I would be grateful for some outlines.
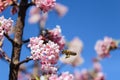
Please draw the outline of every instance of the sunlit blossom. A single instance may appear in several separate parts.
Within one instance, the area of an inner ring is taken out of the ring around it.
[[[69,44],[68,50],[72,51],[78,54],[74,56],[70,56],[69,58],[66,58],[66,55],[63,55],[60,59],[60,61],[64,63],[74,65],[72,66],[77,66],[83,63],[84,60],[83,59],[81,56],[81,52],[82,52],[83,45],[82,41],[78,38],[77,37],[73,39]]]
[[[101,40],[97,41],[96,46],[95,44],[95,49],[98,55],[98,56],[103,58],[104,57],[108,57],[110,54],[110,50],[112,50],[116,48],[117,46],[117,44],[112,38],[106,37],[105,36],[104,40]]]

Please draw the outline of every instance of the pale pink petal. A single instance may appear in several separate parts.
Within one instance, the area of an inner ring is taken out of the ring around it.
[[[32,15],[29,19],[30,24],[31,23],[35,23],[39,22],[41,17],[40,14],[36,14]]]
[[[63,16],[67,13],[68,9],[67,7],[61,4],[57,3],[54,8],[56,12],[57,12],[60,17],[62,17]]]

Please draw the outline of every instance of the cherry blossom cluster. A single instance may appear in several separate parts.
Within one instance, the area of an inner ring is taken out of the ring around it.
[[[102,70],[102,67],[98,60],[94,60],[93,63],[93,68],[90,70],[86,69],[82,69],[81,71],[76,70],[74,74],[74,76],[75,80],[106,80],[105,77],[105,75]]]
[[[42,71],[46,72],[49,71],[47,72],[52,72],[56,71],[56,68],[52,65],[56,64],[57,60],[58,61],[60,49],[59,51],[59,45],[58,45],[55,43],[49,40],[47,43],[44,43],[44,40],[41,39],[44,37],[40,36],[40,37],[36,37],[30,38],[30,42],[28,46],[29,48],[30,46],[32,56],[33,58],[33,60],[40,60],[42,66],[41,67]]]
[[[49,80],[74,80],[74,76],[68,72],[64,72],[59,76],[55,75],[51,75],[49,78]]]
[[[93,71],[91,73],[92,76],[93,74],[94,78],[94,80],[105,80],[105,75],[102,71],[102,65],[98,62],[100,61],[94,61],[93,66]],[[96,75],[94,77],[94,75],[95,73]]]
[[[57,25],[56,28],[52,29],[54,30],[49,30],[49,35],[47,37],[49,40],[53,41],[53,42],[58,44],[60,48],[59,47],[60,50],[64,48],[63,47],[65,46],[65,41],[64,36],[61,35],[61,29],[59,25]]]
[[[53,73],[57,71],[57,68],[53,66],[55,65],[53,64],[56,64],[59,58],[59,54],[61,49],[64,47],[65,43],[64,37],[61,35],[61,30],[59,26],[58,25],[55,29],[51,30],[48,30],[43,36],[42,34],[38,37],[34,37],[30,38],[30,42],[28,46],[29,47],[30,47],[33,60],[40,60],[41,65],[41,69],[44,73],[45,72]]]
[[[116,48],[117,48],[117,42],[114,42],[116,41],[111,38],[107,37],[105,37],[104,40],[101,40],[97,41],[96,46],[95,44],[95,49],[99,57],[103,58],[109,56],[110,50],[112,50]]]
[[[9,31],[11,31],[11,27],[13,26],[13,20],[10,19],[12,18],[6,19],[5,19],[3,15],[1,18],[0,16],[0,41],[2,41],[4,36],[4,33],[8,34]]]
[[[0,0],[0,12],[2,12],[5,8],[11,4],[12,4],[12,0]]]
[[[59,55],[59,50],[60,52],[59,47],[59,46],[53,42],[52,41],[48,41],[48,43],[44,44],[44,40],[43,42],[41,35],[40,37],[36,37],[30,38],[30,44],[27,46],[30,47],[32,56],[33,58],[33,60],[50,61],[49,62],[54,64],[55,62],[56,64],[56,60],[58,60]]]
[[[37,7],[38,7],[44,12],[46,12],[50,10],[54,7],[56,3],[55,4],[56,0],[33,0],[33,1]]]
[[[76,71],[74,75],[75,79],[76,80],[105,80],[105,76],[103,72],[99,69],[99,72],[97,67],[97,72],[95,67],[94,69],[90,71],[86,69],[82,69],[82,71],[80,72]],[[100,68],[100,66],[98,65],[96,66]]]

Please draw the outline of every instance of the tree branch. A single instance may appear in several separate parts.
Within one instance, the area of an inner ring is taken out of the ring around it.
[[[0,53],[3,58],[8,62],[9,62],[10,64],[11,60],[4,51],[0,48]]]
[[[5,32],[4,35],[11,43],[14,43],[14,41],[11,37],[10,39],[10,35],[9,37]]]
[[[18,63],[20,62],[20,58],[22,46],[22,41],[23,31],[25,24],[25,20],[27,8],[28,0],[19,0],[20,2],[19,7],[17,8],[19,8],[17,21],[16,24],[15,28],[14,41],[12,51],[11,60],[10,67],[9,80],[18,80],[18,75],[19,67]]]
[[[32,57],[27,57],[26,59],[18,63],[18,66],[24,63],[26,63],[34,59],[30,58]]]

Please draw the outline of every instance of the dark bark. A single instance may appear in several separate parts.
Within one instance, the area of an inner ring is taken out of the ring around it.
[[[20,56],[22,44],[22,38],[23,32],[25,21],[25,17],[27,8],[28,0],[21,0],[19,7],[18,17],[17,22],[15,28],[15,33],[13,45],[12,53],[10,67],[9,80],[17,80],[19,67],[18,63],[19,63]]]

